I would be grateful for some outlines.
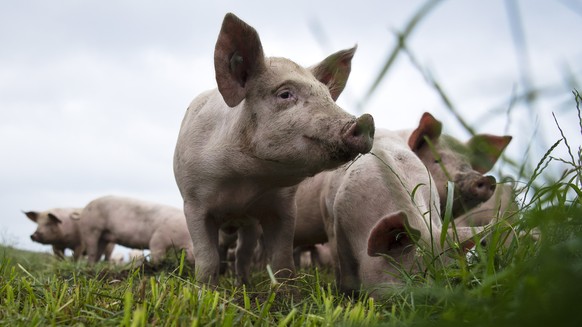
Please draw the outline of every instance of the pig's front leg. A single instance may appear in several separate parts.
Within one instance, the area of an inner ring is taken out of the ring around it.
[[[82,244],[78,244],[73,250],[73,259],[76,263],[77,262],[79,258],[83,255],[84,249]]]
[[[99,259],[101,254],[99,251],[99,240],[101,231],[92,231],[89,234],[83,235],[83,246],[85,249],[87,256],[88,265],[93,266]]]
[[[358,275],[359,265],[358,260],[354,254],[354,249],[352,248],[348,232],[344,231],[335,220],[334,237],[334,251],[337,257],[335,272],[336,272],[336,283],[342,292],[356,296],[360,286],[360,281]]]
[[[195,264],[196,277],[199,282],[216,285],[218,281],[218,276],[220,264],[219,252],[218,235],[219,226],[216,223],[205,207],[194,202],[189,201],[185,201],[184,206],[184,211],[186,218],[188,229],[193,242],[193,249]]]

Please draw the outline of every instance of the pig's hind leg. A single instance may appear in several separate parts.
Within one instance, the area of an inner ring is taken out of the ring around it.
[[[253,258],[254,251],[257,246],[257,241],[260,234],[260,229],[257,222],[253,221],[252,223],[239,227],[235,259],[235,266],[237,278],[237,283],[244,284],[249,284],[251,263]]]
[[[262,218],[260,222],[263,230],[264,250],[267,251],[267,258],[269,258],[272,266],[273,272],[282,277],[290,277],[294,274],[295,270],[293,255],[293,243],[295,223],[295,218],[296,210],[293,198],[289,201],[282,200],[277,202],[278,206],[273,215],[267,215]]]

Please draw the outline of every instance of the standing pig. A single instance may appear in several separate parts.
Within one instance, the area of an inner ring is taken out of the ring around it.
[[[83,253],[82,239],[79,230],[79,219],[82,208],[57,208],[41,212],[34,211],[24,212],[27,217],[38,224],[36,231],[31,236],[32,240],[39,243],[52,245],[54,254],[60,259],[64,259],[64,252],[67,248],[73,250],[73,258],[76,262]],[[108,260],[114,247],[114,242],[106,245],[105,254],[105,260]]]
[[[372,149],[374,126],[372,117],[366,114],[356,119],[341,109],[335,102],[346,85],[355,48],[337,52],[311,68],[304,68],[285,58],[265,57],[257,31],[230,13],[225,16],[214,51],[214,64],[218,89],[205,92],[195,98],[187,110],[178,137],[174,159],[175,178],[184,201],[184,209],[194,246],[198,281],[215,283],[219,270],[218,231],[221,226],[238,226],[238,244],[236,252],[236,274],[244,284],[248,282],[250,259],[257,241],[258,225],[262,226],[265,248],[274,270],[289,276],[293,271],[292,243],[295,219],[294,186],[304,179],[326,169],[332,169]]]
[[[384,284],[396,284],[401,282],[402,271],[415,272],[425,268],[422,256],[417,253],[424,253],[433,259],[448,247],[446,242],[443,247],[439,242],[442,226],[439,210],[439,196],[435,184],[426,168],[420,160],[394,132],[379,130],[376,135],[371,155],[364,155],[353,163],[330,172],[324,172],[323,202],[324,220],[336,266],[336,277],[338,285],[343,291],[357,291],[362,288],[372,293],[380,292]],[[457,228],[460,241],[468,240],[474,233],[469,228]],[[472,246],[471,241],[463,246]]]
[[[474,207],[486,201],[492,196],[496,186],[496,179],[492,176],[484,176],[493,166],[511,140],[512,136],[497,136],[486,134],[477,134],[464,144],[449,135],[441,134],[442,124],[429,113],[424,113],[417,128],[412,131],[399,131],[400,136],[406,139],[410,147],[427,167],[436,183],[441,201],[441,211],[443,211],[447,201],[447,181],[453,181],[455,185],[452,215],[457,217]]]
[[[185,218],[182,210],[169,206],[128,198],[115,196],[106,196],[91,201],[82,211],[80,221],[80,229],[85,248],[87,252],[89,264],[94,264],[100,256],[106,243],[111,242],[135,249],[150,249],[151,259],[154,265],[159,264],[170,249],[185,250],[188,263],[194,266],[194,260],[192,252],[192,243],[187,230]]]

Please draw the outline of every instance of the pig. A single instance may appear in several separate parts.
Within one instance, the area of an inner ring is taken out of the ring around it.
[[[38,224],[36,231],[31,236],[32,240],[39,243],[52,245],[54,254],[58,259],[65,259],[64,251],[70,248],[73,252],[73,260],[76,261],[82,256],[84,251],[79,228],[79,219],[82,208],[56,208],[40,212],[36,211],[23,212],[31,220]],[[108,260],[115,245],[114,243],[108,243],[104,251],[105,256],[105,260]]]
[[[362,289],[373,295],[381,296],[385,285],[401,284],[401,269],[407,272],[414,272],[424,268],[424,263],[418,253],[427,253],[429,257],[434,258],[448,248],[448,241],[441,245],[439,241],[442,229],[439,197],[435,182],[421,160],[394,131],[377,130],[372,151],[373,155],[364,155],[354,162],[333,171],[321,173],[323,181],[321,201],[325,226],[336,267],[336,281],[340,290],[350,293]],[[462,242],[462,248],[468,248],[474,245],[471,237],[478,232],[466,227],[460,227],[455,231],[446,231],[448,240]],[[455,233],[459,239],[452,238]]]
[[[442,123],[437,120],[430,114],[425,111],[416,129],[399,131],[400,136],[407,140],[408,144],[430,171],[438,189],[441,203],[441,211],[443,211],[447,202],[447,181],[453,181],[455,186],[452,213],[453,217],[458,217],[474,207],[486,201],[493,195],[496,185],[495,177],[488,175],[483,175],[491,169],[511,140],[512,136],[498,136],[487,134],[477,134],[464,143],[446,134],[442,134]]]
[[[185,250],[187,262],[193,266],[194,262],[191,239],[187,230],[184,214],[179,208],[130,198],[110,195],[98,198],[90,202],[81,212],[80,227],[83,243],[87,252],[89,265],[93,265],[102,252],[105,244],[111,242],[135,249],[150,249],[152,264],[157,265],[163,260],[166,254],[170,249]]]
[[[360,154],[369,152],[373,144],[374,124],[372,116],[365,114],[357,118],[347,113],[335,103],[345,86],[351,69],[351,61],[356,48],[336,52],[312,67],[305,68],[286,58],[264,56],[261,42],[257,31],[230,12],[224,18],[214,52],[215,76],[218,88],[204,92],[194,99],[187,110],[180,129],[174,155],[174,172],[176,181],[184,202],[184,210],[194,246],[197,278],[200,283],[216,284],[220,264],[218,238],[218,230],[222,227],[237,227],[238,233],[235,268],[238,282],[248,283],[251,258],[262,228],[266,252],[276,276],[291,276],[294,271],[292,251],[295,210],[294,196],[297,184],[306,178],[326,169],[332,169],[353,159]]]
[[[429,113],[424,113],[416,129],[407,129],[395,131],[395,136],[407,144],[420,159],[430,172],[438,191],[440,200],[440,209],[443,213],[447,200],[447,180],[455,181],[453,208],[453,217],[460,217],[468,210],[488,200],[494,192],[497,183],[493,176],[483,176],[485,172],[489,171],[511,140],[511,136],[496,136],[488,134],[478,134],[464,144],[449,135],[442,134],[442,123],[437,120]],[[324,189],[330,181],[321,174],[305,180],[299,186],[296,194],[297,214],[294,239],[294,247],[307,248],[319,243],[326,243],[328,239],[323,222],[322,202],[325,201]]]

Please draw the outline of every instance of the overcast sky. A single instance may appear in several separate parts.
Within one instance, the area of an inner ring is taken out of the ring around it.
[[[349,82],[339,101],[342,107],[355,114],[360,114],[358,105],[386,60],[396,41],[394,32],[401,30],[424,1],[381,0],[371,1],[295,1],[284,3],[257,1],[73,1],[14,1],[0,0],[0,242],[26,249],[49,251],[48,247],[34,243],[28,238],[36,226],[20,212],[58,207],[81,207],[96,197],[108,194],[124,195],[179,206],[181,201],[172,173],[172,156],[181,120],[190,101],[200,92],[214,87],[213,49],[223,17],[229,10],[258,30],[267,56],[284,56],[306,66],[316,63],[332,52],[358,45]],[[491,109],[508,107],[511,94],[524,89],[508,18],[508,1],[448,0],[441,3],[418,25],[408,41],[408,46],[420,64],[440,82],[464,117],[480,132],[514,135],[508,153],[520,160],[532,138],[532,123],[539,124],[540,134],[548,133],[550,145],[560,137],[550,114],[555,112],[575,148],[581,141],[575,110],[571,94],[571,87],[564,82],[570,74],[580,79],[582,68],[582,2],[546,0],[517,1],[528,53],[526,64],[534,87],[554,87],[554,92],[535,105],[535,111],[518,106],[508,118],[503,114],[492,120],[486,120]],[[400,56],[372,98],[360,111],[372,113],[378,127],[397,129],[414,127],[423,112],[428,110],[444,123],[446,132],[464,140],[469,136],[446,109],[441,100],[406,56]],[[546,151],[544,136],[538,147]]]

